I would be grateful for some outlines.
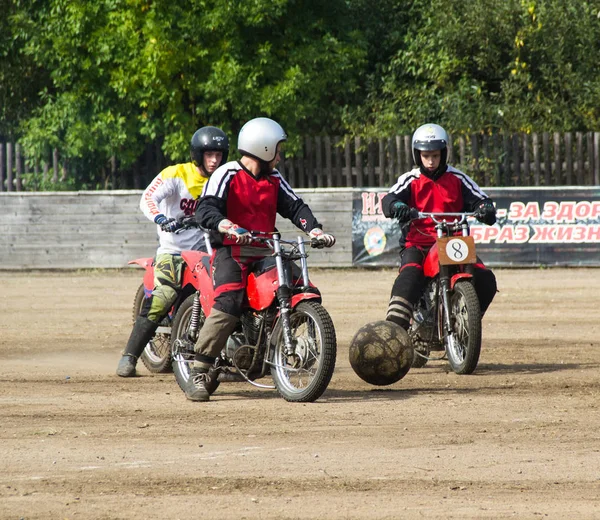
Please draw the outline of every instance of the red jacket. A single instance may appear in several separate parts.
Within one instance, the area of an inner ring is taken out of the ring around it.
[[[398,200],[422,212],[471,212],[484,200],[489,198],[474,181],[466,174],[448,165],[446,172],[434,180],[425,175],[417,168],[400,176],[397,182],[382,200],[382,208],[384,215],[388,218],[392,217],[391,205]],[[436,238],[434,224],[431,219],[411,221],[408,230],[404,229],[400,244],[409,247],[416,246],[424,248],[432,247]]]
[[[277,169],[269,174],[256,177],[238,161],[232,161],[218,168],[211,176],[205,187],[196,211],[196,218],[201,226],[208,229],[217,230],[218,224],[225,218],[250,231],[274,232],[277,213],[291,221],[306,233],[317,227],[321,227],[308,206],[298,197]],[[235,240],[224,238],[224,245],[234,244]]]

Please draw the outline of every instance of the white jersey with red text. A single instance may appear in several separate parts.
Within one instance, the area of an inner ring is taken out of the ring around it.
[[[193,216],[201,193],[208,178],[201,175],[194,163],[183,163],[167,167],[158,174],[144,191],[140,203],[140,207],[145,216],[154,222],[157,215],[162,214],[168,218],[177,218],[183,216]],[[196,250],[204,242],[203,233],[196,229],[187,229],[177,233],[163,232],[158,225],[157,230],[160,243],[156,254],[166,253],[177,254],[184,250]]]

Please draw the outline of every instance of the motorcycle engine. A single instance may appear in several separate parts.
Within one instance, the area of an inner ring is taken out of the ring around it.
[[[245,370],[249,369],[253,361],[255,349],[246,343],[246,336],[241,332],[234,332],[228,339],[225,347],[223,353],[228,362],[237,368]]]

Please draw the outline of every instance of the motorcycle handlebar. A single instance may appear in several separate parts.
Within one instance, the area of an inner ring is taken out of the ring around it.
[[[475,217],[475,212],[420,212],[413,208],[411,210],[411,220],[416,220],[420,219],[431,218],[433,222],[437,224],[448,223],[462,224],[470,217]],[[446,217],[454,217],[451,221],[446,220]]]
[[[298,246],[298,241],[285,240],[281,238],[281,234],[278,232],[265,232],[257,230],[249,230],[249,232],[252,236],[252,241],[268,244],[273,250],[272,242],[275,235],[279,235],[279,242],[283,244],[294,245]],[[177,221],[180,227],[179,227],[178,231],[192,228],[195,228],[205,232],[209,231],[198,224],[194,216],[184,216],[178,218]],[[325,246],[317,239],[312,239],[303,241],[304,244],[308,244],[313,248],[321,248]]]

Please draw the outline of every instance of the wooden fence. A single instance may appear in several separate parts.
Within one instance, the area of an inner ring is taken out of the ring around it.
[[[545,133],[474,135],[450,138],[449,162],[470,175],[483,187],[536,186],[600,185],[600,132]],[[285,157],[279,167],[294,188],[347,187],[387,187],[394,184],[399,175],[413,168],[411,148],[411,136],[398,136],[367,141],[357,137],[319,136],[304,138],[301,151],[292,157]],[[34,191],[44,183],[54,184],[69,178],[71,165],[56,151],[45,161],[28,161],[19,144],[0,143],[0,191]],[[120,170],[117,159],[113,157],[104,168],[103,189],[142,189],[167,163],[158,146],[149,145],[141,158],[129,170]]]

